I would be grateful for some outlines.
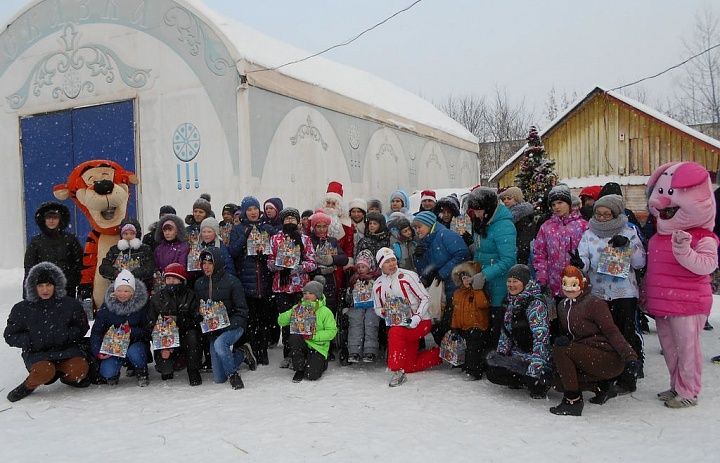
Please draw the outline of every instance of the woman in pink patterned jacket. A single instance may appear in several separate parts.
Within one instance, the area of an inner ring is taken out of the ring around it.
[[[548,202],[552,209],[553,214],[540,228],[533,244],[534,259],[532,263],[536,273],[536,280],[540,285],[549,289],[554,297],[562,297],[561,285],[562,271],[570,261],[569,252],[577,249],[582,236],[588,225],[577,210],[572,210],[572,202],[570,190],[566,185],[556,185],[548,195]]]
[[[301,219],[299,210],[287,207],[279,213],[282,229],[271,238],[271,253],[268,257],[267,266],[273,274],[272,290],[275,295],[278,313],[282,313],[290,309],[300,301],[304,285],[310,280],[309,274],[317,268],[314,249],[310,237],[302,233],[299,227]],[[290,363],[288,346],[284,345],[284,359],[280,367],[288,368]],[[282,329],[283,340],[284,344],[290,334],[289,326]]]

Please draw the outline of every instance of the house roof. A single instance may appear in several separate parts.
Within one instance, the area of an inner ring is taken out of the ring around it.
[[[335,93],[351,99],[390,114],[365,114],[370,118],[374,118],[406,130],[416,130],[415,123],[438,130],[471,144],[477,145],[478,139],[462,125],[422,98],[389,82],[369,73],[346,65],[340,64],[320,56],[274,70],[272,69],[288,62],[306,57],[309,53],[263,34],[243,24],[214,12],[199,0],[184,0],[193,11],[201,17],[207,18],[209,24],[216,27],[220,33],[234,48],[236,62],[240,73],[257,78],[252,84],[259,83],[261,75],[277,73]],[[260,69],[271,69],[266,71],[257,71]]]
[[[551,133],[565,120],[572,114],[598,95],[603,94],[607,95],[616,101],[637,110],[658,121],[684,133],[708,145],[712,148],[720,150],[720,141],[706,135],[681,123],[678,121],[646,105],[619,93],[611,90],[606,90],[600,87],[596,87],[581,100],[561,113],[550,123],[548,127],[539,133],[540,137],[543,138]],[[490,182],[495,181],[514,165],[528,146],[527,143],[509,158],[493,173],[489,179]]]

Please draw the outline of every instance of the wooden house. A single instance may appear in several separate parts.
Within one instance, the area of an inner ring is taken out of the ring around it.
[[[671,161],[695,161],[705,166],[708,171],[715,173],[720,165],[720,141],[691,128],[645,105],[614,91],[608,91],[597,86],[583,99],[560,115],[540,134],[549,158],[554,159],[559,181],[568,184],[575,193],[585,186],[616,182],[622,185],[628,208],[641,213],[646,210],[645,186],[650,175],[658,166]],[[488,179],[500,187],[512,186],[519,169],[524,145],[496,171]]]

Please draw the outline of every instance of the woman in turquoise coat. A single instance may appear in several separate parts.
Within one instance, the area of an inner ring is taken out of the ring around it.
[[[510,212],[503,204],[499,203],[496,192],[489,188],[479,187],[471,192],[468,201],[468,214],[472,219],[473,226],[474,260],[480,263],[482,267],[482,271],[473,277],[473,288],[478,289],[485,289],[490,296],[491,312],[491,340],[493,347],[497,346],[504,315],[503,301],[507,294],[506,283],[508,270],[516,263],[517,252],[516,239],[516,229]]]

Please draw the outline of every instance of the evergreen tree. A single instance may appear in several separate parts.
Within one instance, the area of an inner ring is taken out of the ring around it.
[[[526,201],[533,205],[537,215],[541,215],[545,213],[549,210],[546,199],[549,192],[556,183],[557,176],[554,170],[555,161],[548,158],[536,127],[531,126],[527,139],[528,144],[521,157],[520,170],[515,179],[515,183],[522,191]]]

